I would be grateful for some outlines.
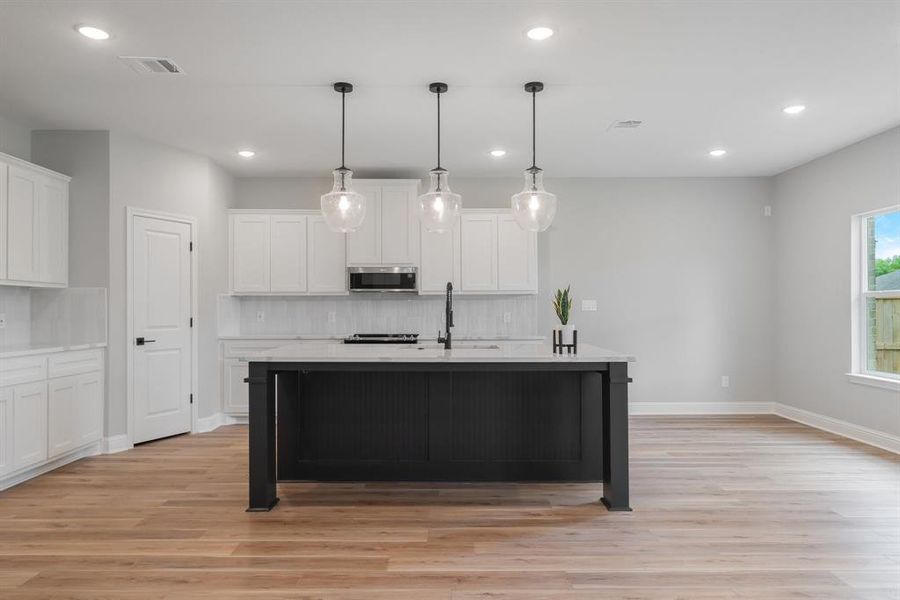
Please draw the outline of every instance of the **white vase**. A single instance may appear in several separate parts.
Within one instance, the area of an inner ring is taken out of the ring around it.
[[[574,324],[570,323],[561,326],[561,335],[563,344],[573,344],[573,333],[575,330]]]

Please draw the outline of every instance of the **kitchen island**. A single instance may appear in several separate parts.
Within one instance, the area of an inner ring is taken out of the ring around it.
[[[581,344],[577,354],[554,354],[549,343],[458,343],[451,351],[435,344],[383,346],[294,343],[241,359],[249,362],[249,511],[269,511],[278,503],[277,481],[603,481],[602,503],[610,510],[629,510],[628,409],[627,405],[628,365],[632,356]]]

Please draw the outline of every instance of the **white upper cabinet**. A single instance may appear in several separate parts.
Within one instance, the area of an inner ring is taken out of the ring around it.
[[[497,214],[462,214],[460,224],[461,256],[461,290],[465,292],[483,292],[498,291],[497,256]]]
[[[419,290],[420,294],[444,293],[448,282],[452,283],[455,289],[460,289],[460,229],[458,225],[453,231],[440,233],[422,231],[420,247]]]
[[[67,285],[68,271],[68,178],[37,166],[6,155],[0,155],[0,283],[10,285],[61,287]]]
[[[418,186],[416,183],[401,185],[384,185],[381,190],[382,263],[391,265],[400,264],[408,264],[412,265],[418,263],[419,251],[419,236],[420,228],[416,210]]]
[[[532,292],[537,291],[537,251],[536,234],[522,229],[511,214],[498,215],[498,290]]]
[[[270,291],[277,292],[307,292],[307,216],[295,214],[272,214],[270,225],[271,240],[270,249]]]
[[[459,226],[460,236],[460,288],[463,293],[537,293],[537,238],[535,233],[522,230],[509,211],[475,209],[463,212]]]
[[[418,180],[356,180],[354,184],[355,189],[367,197],[366,217],[360,230],[347,234],[347,265],[414,265],[418,263],[419,245],[419,225],[415,210],[417,200]]]
[[[270,292],[269,256],[270,221],[268,214],[231,214],[230,219],[230,235],[229,254],[231,266],[231,289],[236,292]]]
[[[310,293],[321,294],[341,294],[347,292],[346,246],[346,234],[331,231],[324,219],[321,215],[308,216],[307,246],[308,250],[308,289]]]
[[[377,185],[358,182],[354,182],[354,188],[366,197],[366,213],[361,227],[356,231],[346,234],[347,244],[347,265],[369,265],[381,263],[382,229],[381,188]]]

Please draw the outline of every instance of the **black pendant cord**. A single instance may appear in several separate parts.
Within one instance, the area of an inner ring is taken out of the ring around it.
[[[341,152],[341,168],[342,170],[346,169],[345,164],[345,100],[346,92],[342,90],[341,94],[342,100],[342,122],[341,129],[342,133]]]
[[[441,92],[436,92],[437,100],[437,169],[441,169],[441,129],[440,108],[440,104]]]
[[[532,90],[532,144],[533,150],[532,155],[532,169],[536,169],[536,90]]]

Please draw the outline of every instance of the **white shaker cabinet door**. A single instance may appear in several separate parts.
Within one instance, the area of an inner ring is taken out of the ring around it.
[[[271,236],[270,251],[270,292],[305,292],[307,288],[307,227],[306,216],[293,214],[273,214],[270,218],[270,232]]]
[[[416,208],[417,202],[416,189],[415,185],[400,185],[394,186],[386,185],[381,188],[382,248],[382,263],[389,265],[417,264],[419,253],[419,223]]]
[[[346,247],[346,234],[331,231],[322,216],[308,216],[308,289],[310,293],[338,294],[347,292]]]
[[[460,224],[461,266],[461,289],[465,292],[483,292],[496,291],[498,287],[497,262],[497,216],[489,214],[462,214]]]
[[[535,233],[523,230],[512,215],[498,215],[498,290],[508,292],[537,292],[537,241]]]
[[[270,220],[267,214],[232,214],[230,218],[230,255],[232,292],[268,292],[270,288]]]
[[[420,251],[419,290],[421,294],[438,293],[444,293],[448,282],[451,282],[457,290],[460,286],[460,242],[459,225],[452,231],[439,233],[422,230],[421,234]]]
[[[103,371],[77,375],[76,399],[77,413],[75,417],[76,429],[76,446],[83,446],[100,440],[102,436],[104,388],[104,376]]]
[[[224,410],[225,414],[247,414],[249,405],[248,400],[248,384],[243,381],[249,374],[248,363],[237,360],[225,360],[223,363],[224,378],[223,387],[225,395]]]
[[[7,216],[7,278],[12,280],[40,282],[41,274],[40,245],[41,224],[40,219],[40,191],[43,177],[37,173],[10,165],[8,173]]]
[[[48,447],[47,426],[48,419],[47,392],[47,382],[17,385],[13,390],[13,428],[14,432],[13,447],[13,469],[16,470],[30,466],[46,460]]]
[[[381,187],[362,183],[354,183],[355,189],[366,197],[366,213],[361,227],[356,231],[346,234],[346,264],[351,265],[376,265],[382,263],[382,218]]]
[[[8,176],[9,168],[7,164],[0,162],[0,279],[7,279],[7,240],[8,228],[7,224],[8,220]],[[0,473],[2,473],[2,466],[0,466]]]
[[[50,380],[48,386],[48,458],[52,459],[69,451],[78,446],[78,426],[77,419],[80,408],[78,404],[78,381],[76,376],[70,376]]]
[[[1,477],[12,470],[13,438],[14,433],[13,426],[12,407],[13,401],[12,397],[13,393],[13,387],[7,387],[5,388],[0,388],[0,477]]]
[[[39,187],[39,219],[40,227],[39,242],[40,280],[47,283],[67,284],[68,266],[68,184],[59,180],[50,178],[44,178]]]

